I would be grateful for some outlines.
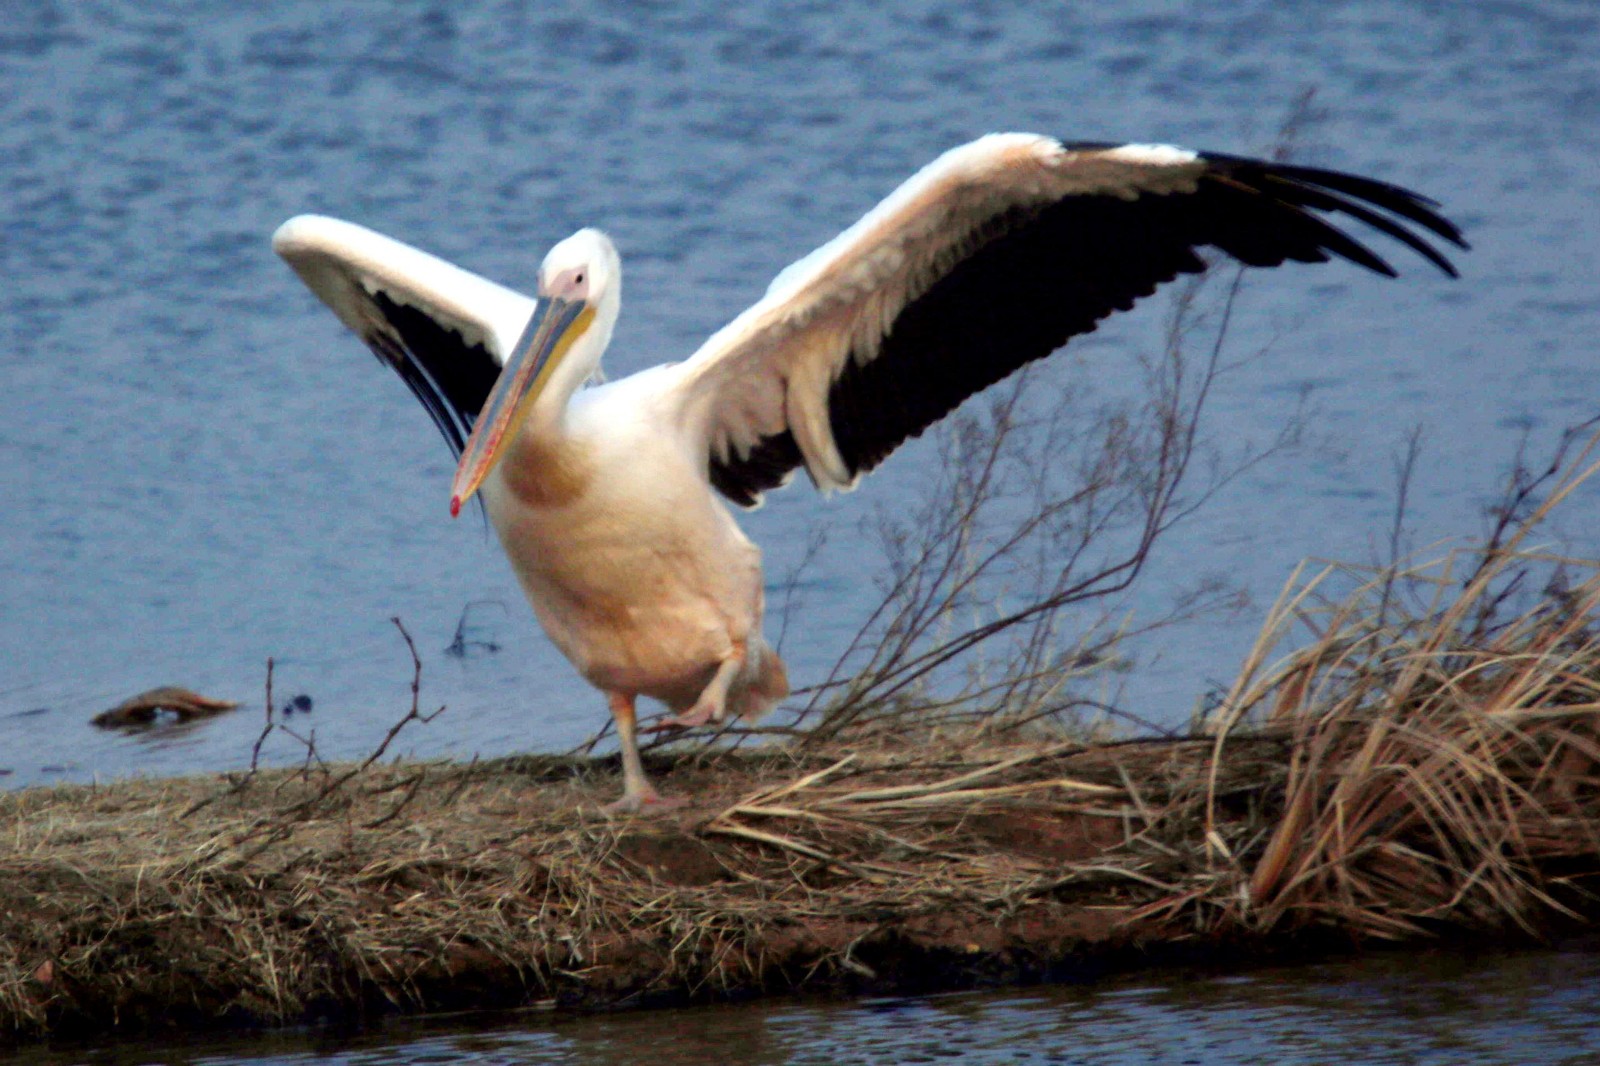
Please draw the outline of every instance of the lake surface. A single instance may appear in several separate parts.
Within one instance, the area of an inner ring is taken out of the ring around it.
[[[1538,457],[1562,427],[1600,413],[1593,338],[1600,305],[1600,15],[1592,3],[1238,3],[1226,5],[799,5],[442,3],[398,6],[12,0],[0,25],[0,492],[0,786],[223,768],[245,763],[259,727],[266,659],[276,658],[275,694],[313,699],[303,725],[327,757],[364,755],[409,704],[410,658],[388,619],[402,617],[424,656],[424,703],[449,712],[401,739],[407,753],[456,756],[568,748],[601,724],[604,705],[544,641],[483,523],[447,519],[451,458],[417,403],[269,252],[270,233],[289,215],[312,210],[357,220],[524,290],[547,246],[584,224],[606,228],[626,261],[626,305],[608,364],[613,375],[682,356],[759,295],[779,268],[831,237],[941,150],[993,129],[1024,129],[1078,139],[1155,140],[1232,152],[1265,151],[1298,93],[1314,87],[1319,118],[1301,134],[1298,158],[1398,182],[1435,196],[1474,242],[1455,283],[1374,238],[1405,275],[1391,283],[1340,265],[1257,273],[1236,315],[1229,352],[1247,361],[1219,385],[1206,430],[1223,449],[1268,441],[1307,398],[1312,443],[1248,470],[1169,536],[1125,607],[1146,618],[1196,574],[1225,573],[1257,606],[1146,641],[1114,696],[1133,714],[1175,725],[1208,687],[1230,678],[1261,614],[1297,561],[1314,555],[1362,562],[1383,555],[1394,497],[1394,458],[1413,425],[1425,433],[1406,530],[1414,546],[1474,535],[1522,437]],[[882,562],[860,530],[918,497],[938,454],[926,440],[896,456],[857,493],[824,501],[805,486],[777,494],[745,524],[767,553],[774,607],[819,527],[832,535],[804,571],[782,646],[797,685],[818,682],[871,606]],[[167,683],[246,703],[240,714],[152,739],[100,734],[86,720],[130,694]],[[1168,309],[1158,297],[1057,357],[1063,379],[1115,394],[1139,355],[1159,346]],[[1566,550],[1595,555],[1600,490],[1574,498],[1551,528]],[[1027,997],[971,1008],[998,1038],[1029,1033]],[[472,638],[500,649],[445,655],[468,603]],[[300,746],[277,736],[265,756],[292,759]],[[844,1028],[896,1016],[862,1007]]]
[[[0,27],[1,369],[6,416],[0,425],[0,766],[9,785],[239,765],[257,731],[268,656],[279,695],[309,695],[319,751],[336,757],[366,753],[408,703],[409,659],[389,617],[402,617],[424,653],[424,701],[450,711],[405,740],[420,755],[563,749],[603,722],[604,706],[539,634],[494,540],[480,520],[448,520],[449,454],[414,399],[268,250],[273,228],[304,210],[352,218],[524,289],[546,247],[582,224],[604,225],[624,250],[627,300],[609,363],[613,375],[683,355],[757,296],[779,268],[837,232],[938,152],[991,129],[1028,129],[1077,138],[1156,139],[1232,152],[1266,149],[1299,91],[1312,86],[1321,118],[1301,134],[1302,158],[1407,184],[1435,196],[1475,243],[1453,283],[1399,248],[1381,247],[1406,274],[1392,283],[1342,265],[1257,272],[1237,313],[1229,354],[1248,361],[1220,383],[1206,432],[1225,451],[1271,439],[1308,392],[1314,444],[1249,470],[1166,540],[1128,607],[1149,616],[1195,574],[1226,573],[1257,606],[1141,645],[1120,702],[1147,720],[1182,722],[1206,687],[1230,677],[1262,613],[1297,561],[1315,555],[1361,562],[1380,554],[1394,499],[1393,457],[1412,425],[1426,434],[1411,500],[1411,541],[1472,537],[1524,431],[1537,449],[1561,427],[1600,412],[1592,336],[1600,299],[1600,81],[1598,17],[1590,5],[1242,4],[1177,17],[1163,4],[999,10],[963,3],[907,9],[693,5],[424,4],[390,16],[310,2],[216,8],[201,3],[32,3]],[[773,609],[817,528],[830,540],[806,569],[782,645],[797,685],[818,682],[869,609],[882,565],[862,527],[917,498],[938,453],[926,440],[896,456],[857,493],[825,500],[797,485],[745,521],[768,558]],[[97,734],[86,719],[127,696],[162,683],[247,702],[247,713],[156,742]],[[1161,339],[1168,309],[1158,297],[1059,356],[1059,378],[1113,394]],[[1592,553],[1598,492],[1568,507],[1557,527]],[[501,650],[444,656],[467,604],[473,636]],[[287,738],[268,758],[299,754]]]

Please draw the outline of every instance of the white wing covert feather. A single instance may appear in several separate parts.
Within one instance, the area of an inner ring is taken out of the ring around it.
[[[273,247],[321,300],[407,382],[457,453],[508,355],[536,307],[533,299],[420,250],[353,223],[318,215],[300,215],[283,224],[273,237]]]

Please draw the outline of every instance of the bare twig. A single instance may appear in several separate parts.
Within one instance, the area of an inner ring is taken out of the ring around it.
[[[360,762],[341,768],[324,762],[315,745],[315,731],[307,738],[278,723],[277,728],[299,741],[305,748],[302,778],[314,764],[321,769],[322,780],[310,794],[273,810],[233,836],[229,845],[233,853],[228,861],[233,864],[245,862],[290,836],[294,826],[322,808],[329,799],[385,756],[394,741],[405,727],[414,722],[427,724],[444,712],[444,705],[427,714],[420,711],[421,661],[411,636],[399,618],[390,619],[403,638],[412,662],[411,701],[408,711],[393,723],[375,748]],[[395,815],[410,799],[403,798],[390,814]],[[244,782],[235,782],[227,794],[239,791]],[[269,659],[269,709],[271,667]],[[378,824],[390,820],[384,816]]]

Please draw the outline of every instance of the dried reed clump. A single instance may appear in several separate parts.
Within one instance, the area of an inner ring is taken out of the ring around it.
[[[1486,548],[1449,551],[1433,561],[1371,569],[1330,566],[1297,575],[1267,620],[1259,642],[1216,720],[1215,761],[1222,764],[1239,726],[1287,736],[1291,752],[1280,810],[1264,845],[1234,850],[1215,840],[1216,855],[1239,871],[1240,890],[1223,909],[1226,918],[1266,933],[1318,924],[1378,937],[1410,937],[1444,927],[1534,932],[1576,908],[1594,910],[1586,889],[1600,869],[1600,614],[1600,562],[1562,558],[1527,545],[1541,521],[1600,467],[1591,461],[1598,437],[1567,461],[1570,435],[1543,476],[1529,479],[1519,468]],[[1311,640],[1269,671],[1263,664],[1301,626]],[[1337,600],[1325,591],[1342,579],[1353,586]],[[1216,832],[1216,802],[1208,797],[1207,832]]]

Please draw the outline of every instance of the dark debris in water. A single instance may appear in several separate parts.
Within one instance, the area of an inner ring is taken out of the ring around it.
[[[180,722],[213,716],[233,709],[240,705],[236,702],[211,698],[178,686],[162,686],[140,693],[97,715],[91,720],[94,725],[103,728],[146,728],[158,723],[165,712]]]

